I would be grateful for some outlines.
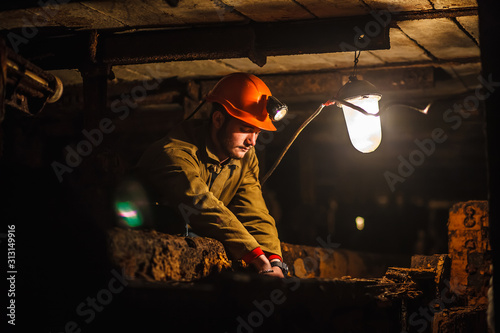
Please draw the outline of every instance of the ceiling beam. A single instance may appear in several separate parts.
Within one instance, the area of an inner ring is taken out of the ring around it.
[[[113,32],[83,33],[34,39],[20,49],[22,55],[44,69],[75,69],[90,63],[111,65],[120,65],[189,60],[223,59],[247,57],[260,66],[265,65],[268,56],[325,53],[351,51],[356,49],[367,50],[389,49],[389,25],[379,22],[371,15],[354,19],[334,19],[265,23],[257,23],[155,30],[117,33]]]

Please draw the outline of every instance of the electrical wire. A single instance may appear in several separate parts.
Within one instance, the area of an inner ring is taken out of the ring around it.
[[[186,121],[193,117],[205,103],[206,102],[205,98],[195,109],[184,121]]]
[[[427,106],[423,109],[422,109],[408,105],[402,104],[390,104],[385,106],[381,108],[381,111],[384,111],[394,107],[404,108],[417,111],[424,114],[427,114],[433,102],[431,102],[427,104]]]
[[[366,115],[373,116],[380,116],[380,112],[375,114],[369,113],[362,108],[346,101],[341,99],[334,98],[320,105],[312,115],[299,127],[281,153],[276,160],[273,165],[270,169],[261,180],[261,185],[263,185],[275,170],[283,158],[286,153],[289,149],[298,136],[302,131],[313,119],[317,117],[324,107],[336,104],[343,104],[362,113]],[[426,115],[432,103],[431,101],[424,109],[421,109],[407,105],[401,104],[396,104],[388,105],[379,111],[386,110],[393,107],[404,107],[408,109],[414,110]]]
[[[271,168],[261,180],[261,185],[265,185],[264,184],[277,167],[292,144],[305,127],[315,118],[316,118],[326,105],[327,106],[331,105],[335,102],[328,101],[328,102],[321,104],[315,111],[296,131],[290,140],[276,160]]]
[[[261,180],[261,185],[263,185],[275,170],[292,144],[305,127],[315,118],[317,117],[324,107],[336,104],[343,104],[356,110],[366,115],[373,116],[379,116],[379,114],[373,114],[369,113],[362,108],[346,101],[341,99],[333,98],[332,99],[320,105],[312,115],[308,118],[304,122],[297,130],[276,160],[271,168]]]

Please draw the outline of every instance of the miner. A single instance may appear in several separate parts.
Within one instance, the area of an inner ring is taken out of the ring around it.
[[[212,109],[209,119],[187,119],[174,128],[162,139],[156,142],[146,150],[138,162],[136,170],[151,194],[160,206],[167,206],[175,212],[174,217],[156,220],[159,227],[180,222],[186,225],[190,234],[213,238],[221,241],[231,259],[241,259],[262,274],[283,278],[287,271],[286,265],[282,261],[281,248],[275,221],[269,212],[264,201],[259,180],[259,165],[254,147],[260,131],[276,131],[273,121],[286,113],[286,106],[273,97],[267,85],[256,76],[245,73],[232,73],[220,79],[206,97],[205,102],[211,103]]]

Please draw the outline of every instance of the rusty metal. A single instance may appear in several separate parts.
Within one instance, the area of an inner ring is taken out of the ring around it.
[[[2,66],[5,70],[6,74],[5,91],[2,92],[5,94],[5,104],[31,114],[37,113],[42,108],[45,103],[52,103],[57,101],[62,96],[63,86],[59,78],[43,70],[12,51],[8,47],[5,52],[5,58],[2,62]],[[40,107],[29,111],[28,107],[29,103],[27,103],[26,98],[38,99]]]
[[[452,291],[459,295],[468,302],[468,305],[487,304],[486,290],[491,273],[491,245],[488,233],[489,226],[488,211],[488,201],[469,201],[455,204],[450,210],[448,225],[449,254],[452,260],[451,271],[452,280],[450,282]]]

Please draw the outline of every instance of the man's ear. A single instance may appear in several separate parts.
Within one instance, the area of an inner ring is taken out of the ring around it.
[[[212,123],[213,125],[217,130],[221,128],[225,120],[225,117],[223,113],[219,111],[214,111],[212,115]]]

